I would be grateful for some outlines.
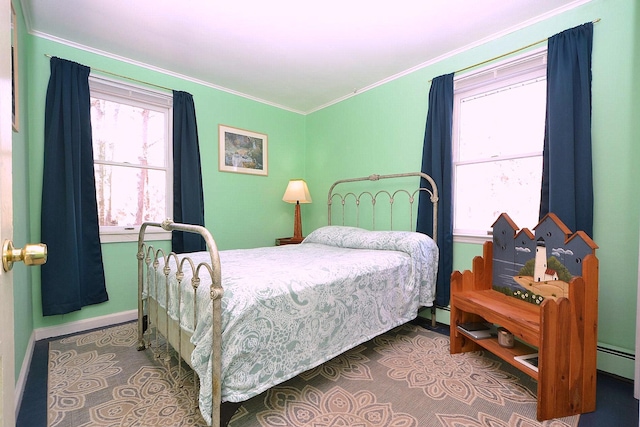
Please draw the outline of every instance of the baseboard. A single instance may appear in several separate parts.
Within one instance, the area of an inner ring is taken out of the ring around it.
[[[444,307],[436,306],[436,322],[443,324],[450,325],[450,311],[449,307]],[[423,308],[419,311],[418,315],[426,319],[431,319],[431,307],[426,307],[428,308]]]
[[[137,318],[137,309],[88,319],[86,319],[49,327],[39,328],[34,331],[36,341],[49,338],[62,336],[99,328],[105,327],[120,323],[136,320]]]
[[[35,345],[35,331],[33,331],[30,338],[25,352],[25,356],[23,360],[19,376],[16,382],[15,389],[15,410],[16,418],[18,416],[26,384],[28,374],[31,363]]]
[[[625,378],[633,380],[634,378],[635,364],[635,355],[623,349],[607,345],[607,346],[600,344],[597,348],[597,366],[598,370],[613,374]]]

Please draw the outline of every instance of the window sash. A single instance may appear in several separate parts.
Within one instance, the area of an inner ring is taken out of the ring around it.
[[[465,209],[454,203],[458,197],[458,167],[481,167],[485,164],[513,161],[518,162],[541,162],[543,149],[534,151],[524,148],[521,152],[517,150],[511,150],[504,154],[500,153],[468,156],[461,160],[460,145],[460,107],[462,102],[493,94],[507,87],[512,88],[524,83],[538,82],[546,79],[546,48],[541,48],[524,55],[519,58],[510,60],[458,77],[454,80],[453,151],[454,225],[454,237],[457,242],[464,242],[477,243],[491,239],[490,230],[491,223],[487,223],[487,229],[462,229],[455,218],[461,213],[457,209]]]
[[[146,169],[152,171],[165,171],[165,218],[159,219],[160,221],[173,215],[173,172],[171,143],[172,139],[172,109],[173,99],[171,95],[142,87],[113,80],[100,76],[91,75],[89,79],[91,97],[144,109],[152,110],[165,116],[164,124],[164,165],[160,164],[143,165],[125,161],[124,162],[100,159],[94,159],[94,165],[101,166],[132,168],[141,170]],[[139,229],[139,225],[132,226],[128,225],[108,226],[102,225],[100,228],[101,242],[112,242],[137,241]],[[149,240],[165,240],[170,239],[170,232],[160,230],[153,233]]]

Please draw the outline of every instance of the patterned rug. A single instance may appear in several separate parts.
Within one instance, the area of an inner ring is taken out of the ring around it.
[[[408,323],[382,335],[247,401],[238,411],[230,423],[230,427],[421,427],[437,426],[458,427],[529,427],[538,426],[561,427],[578,425],[578,416],[540,422],[536,420],[535,382],[509,365],[484,352],[449,355],[449,337]],[[194,403],[193,373],[186,367],[179,368],[174,358],[166,356],[155,357],[151,351],[137,352],[136,347],[136,325],[131,323],[51,342],[49,350],[48,408],[48,427],[75,426],[199,426],[204,424]],[[171,366],[170,375],[161,365]]]

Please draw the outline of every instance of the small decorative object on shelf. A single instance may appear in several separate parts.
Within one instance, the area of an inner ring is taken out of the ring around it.
[[[489,338],[492,336],[492,329],[491,325],[484,322],[471,322],[467,323],[457,324],[458,329],[476,339],[480,339]]]
[[[523,364],[531,369],[536,372],[538,372],[538,369],[539,357],[538,353],[532,353],[534,354],[523,355],[514,357],[515,360]]]
[[[499,329],[498,327],[498,335],[497,333],[498,341],[499,345],[506,348],[513,348],[515,344],[513,334],[504,328],[500,327]]]

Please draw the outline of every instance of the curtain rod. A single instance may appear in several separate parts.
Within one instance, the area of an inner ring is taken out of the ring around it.
[[[89,67],[92,71],[96,71],[102,73],[112,76],[128,80],[146,85],[151,86],[171,92],[173,92],[173,89],[152,83],[137,79],[123,75],[100,69],[96,68]],[[45,57],[52,58],[52,55],[48,54],[45,54]]]
[[[549,38],[546,38],[530,44],[519,48],[498,56],[489,59],[469,66],[463,68],[458,70],[454,71],[454,75],[471,69],[494,61],[502,58],[519,52],[530,48],[542,43],[546,42]],[[602,19],[598,18],[594,20],[591,22],[594,24],[598,23]],[[433,79],[429,79],[429,83],[431,83]]]

